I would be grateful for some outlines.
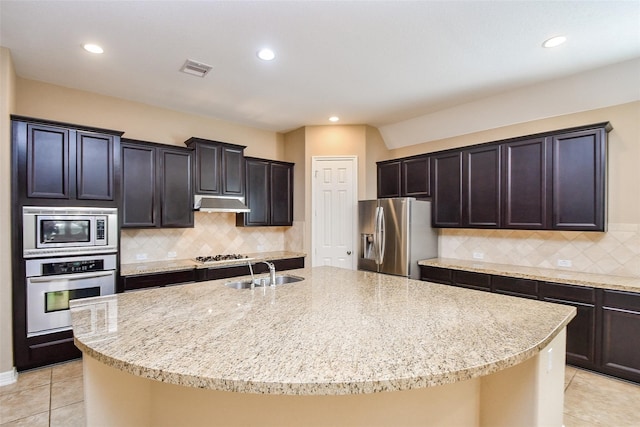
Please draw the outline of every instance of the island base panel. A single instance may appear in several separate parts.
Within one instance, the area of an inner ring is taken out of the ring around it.
[[[329,396],[303,396],[247,394],[193,388],[164,383],[132,375],[106,365],[84,354],[85,407],[87,426],[173,426],[177,425],[236,426],[256,425],[267,426],[322,426],[331,425],[368,426],[423,425],[436,426],[511,426],[516,425],[539,426],[562,426],[564,380],[564,350],[566,337],[564,329],[551,343],[537,355],[520,364],[487,376],[440,386],[405,391],[368,394]]]

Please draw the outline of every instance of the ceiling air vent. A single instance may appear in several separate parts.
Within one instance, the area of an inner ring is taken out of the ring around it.
[[[213,67],[209,65],[188,59],[187,59],[184,64],[180,70],[181,71],[188,74],[200,77],[204,77]]]

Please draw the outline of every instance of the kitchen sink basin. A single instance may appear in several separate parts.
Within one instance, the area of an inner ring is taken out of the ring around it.
[[[275,285],[279,285],[289,283],[299,282],[304,280],[303,277],[288,275],[277,275],[275,278]],[[225,286],[235,289],[250,289],[252,281],[248,279],[249,280],[235,281],[225,283]],[[270,286],[270,281],[269,277],[264,278],[256,279],[255,287]]]

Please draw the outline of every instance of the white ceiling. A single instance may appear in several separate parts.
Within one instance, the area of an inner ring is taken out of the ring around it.
[[[328,124],[329,115],[341,116],[340,124],[369,124],[378,128],[515,89],[640,57],[640,1],[299,1],[287,2],[265,1],[0,1],[0,45],[10,48],[18,76],[280,132],[303,126]],[[187,58],[213,65],[213,70],[204,79],[178,72]],[[548,37],[560,34],[568,36],[567,43],[555,49],[541,49],[541,43]],[[256,51],[265,45],[275,50],[276,60],[264,63],[256,58]],[[103,45],[105,53],[97,56],[86,53],[80,46],[88,41]]]

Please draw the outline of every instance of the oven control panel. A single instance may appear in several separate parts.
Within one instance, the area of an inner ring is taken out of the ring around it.
[[[91,260],[72,261],[62,262],[56,262],[42,263],[42,275],[45,276],[62,274],[79,273],[97,271],[104,271],[104,260],[100,259],[93,259]]]

